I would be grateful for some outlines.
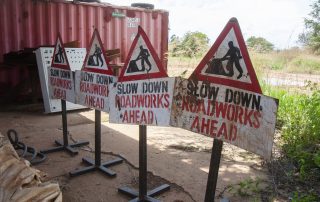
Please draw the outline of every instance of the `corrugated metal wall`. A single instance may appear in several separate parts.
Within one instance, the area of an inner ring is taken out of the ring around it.
[[[60,32],[64,42],[76,40],[80,40],[80,47],[87,47],[93,32],[94,28],[98,29],[105,47],[105,49],[110,49],[121,48],[121,63],[125,60],[134,35],[137,31],[137,26],[141,25],[146,32],[150,39],[165,67],[166,63],[165,54],[168,48],[168,12],[161,10],[150,10],[128,7],[120,7],[107,4],[87,3],[75,3],[58,0],[0,0],[0,62],[3,62],[3,54],[13,51],[17,51],[26,48],[36,47],[54,44],[58,32]]]

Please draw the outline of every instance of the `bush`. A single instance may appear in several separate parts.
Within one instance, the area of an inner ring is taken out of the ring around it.
[[[316,182],[320,180],[320,106],[320,90],[316,84],[312,85],[309,83],[310,94],[289,93],[283,90],[267,88],[265,93],[270,95],[279,99],[278,120],[281,124],[281,130],[282,150],[285,156],[294,162],[295,162],[298,168],[298,173],[300,180],[307,180],[311,182]]]
[[[272,51],[274,49],[274,45],[268,41],[264,38],[263,37],[259,37],[251,36],[246,41],[246,43],[249,49],[253,50],[260,53],[264,53]]]
[[[181,39],[178,37],[174,35],[171,37],[169,45],[169,52],[171,56],[178,57],[186,57],[190,58],[202,56],[206,51],[207,53],[208,47],[209,39],[207,35],[203,33],[197,31],[195,32],[187,32]]]

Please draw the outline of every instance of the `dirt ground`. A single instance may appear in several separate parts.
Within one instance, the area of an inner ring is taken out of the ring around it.
[[[111,178],[97,171],[71,178],[68,173],[73,170],[85,166],[81,161],[82,157],[94,157],[94,110],[68,111],[68,129],[70,136],[70,141],[85,140],[90,141],[90,145],[79,149],[79,154],[73,157],[66,152],[59,152],[48,154],[46,161],[34,167],[45,173],[43,181],[49,180],[58,181],[63,192],[63,201],[78,202],[84,201],[97,202],[105,201],[116,202],[128,201],[132,199],[117,192],[118,187],[126,186],[137,188],[139,176],[138,169],[139,162],[138,137],[138,126],[113,124],[108,123],[108,117],[107,113],[102,113],[102,161],[112,159],[118,156],[124,157],[124,163],[109,167],[118,174],[115,178]],[[213,139],[181,129],[169,127],[147,127],[148,177],[148,188],[151,189],[165,183],[172,185],[170,190],[156,197],[162,201],[182,202],[203,201],[205,193]],[[216,195],[218,201],[225,197],[231,201],[251,201],[256,200],[261,201],[264,197],[259,195],[241,194],[243,192],[252,192],[236,185],[248,183],[248,179],[258,179],[263,182],[268,182],[268,177],[266,169],[262,164],[262,160],[257,156],[229,144],[224,143],[218,179]],[[0,132],[5,135],[8,129],[14,129],[18,132],[21,141],[40,150],[49,148],[54,146],[54,140],[58,139],[62,140],[62,126],[60,113],[45,115],[41,107],[30,108],[4,112],[0,112]],[[255,186],[261,186],[257,182]]]

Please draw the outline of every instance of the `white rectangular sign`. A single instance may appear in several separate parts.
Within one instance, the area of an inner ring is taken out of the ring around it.
[[[60,99],[65,100],[72,103],[75,103],[74,81],[72,70],[66,70],[59,68],[49,67],[48,70],[48,80],[49,84],[48,86],[49,90],[49,94],[52,99]]]
[[[216,138],[257,154],[270,160],[274,136],[277,109],[278,105],[275,99],[256,93],[222,85],[200,81],[197,82],[180,78],[177,78],[174,92],[171,117],[171,125],[177,127],[183,128],[191,131],[211,137]]]
[[[153,79],[132,81],[120,82],[113,84],[109,85],[110,91],[110,123],[116,123],[129,124],[146,125],[169,126],[172,101],[173,90],[175,81],[175,78],[165,77],[167,78],[159,78]]]
[[[109,112],[109,87],[108,89],[109,84],[116,82],[117,78],[113,76],[96,73],[84,71],[76,71],[75,76],[76,101],[76,103],[105,112]]]

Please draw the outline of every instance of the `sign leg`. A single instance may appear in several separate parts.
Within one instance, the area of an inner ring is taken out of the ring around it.
[[[146,131],[147,129],[145,125],[139,125],[139,200],[143,201],[147,193],[147,152]]]
[[[62,119],[63,137],[63,142],[58,141],[60,140],[55,140],[56,145],[59,145],[56,147],[44,150],[41,150],[42,153],[50,153],[63,150],[67,151],[72,155],[78,154],[78,150],[77,152],[73,147],[78,147],[87,145],[90,143],[87,141],[83,141],[77,142],[73,144],[69,144],[68,142],[68,138],[67,119],[67,115],[66,102],[65,100],[61,100],[62,115]]]
[[[123,187],[118,189],[118,193],[119,192],[128,196],[135,199],[130,200],[130,202],[156,202],[160,201],[154,198],[153,197],[162,193],[170,189],[170,185],[166,184],[164,184],[151,190],[152,191],[147,192],[147,138],[147,126],[143,125],[139,125],[139,190],[138,192],[128,187]]]
[[[72,177],[84,174],[89,172],[98,170],[107,175],[107,176],[114,177],[116,176],[116,173],[107,167],[118,164],[123,162],[123,159],[119,158],[117,158],[107,162],[101,163],[101,111],[97,110],[95,110],[95,160],[88,158],[85,157],[81,160],[85,163],[89,165],[89,166],[69,172],[70,176]]]
[[[100,166],[101,164],[101,111],[95,110],[95,164],[96,166]]]
[[[207,183],[206,193],[205,198],[205,202],[214,202],[215,196],[216,187],[217,183],[219,168],[223,143],[221,140],[215,139],[213,141],[213,146],[211,156],[209,171]]]

